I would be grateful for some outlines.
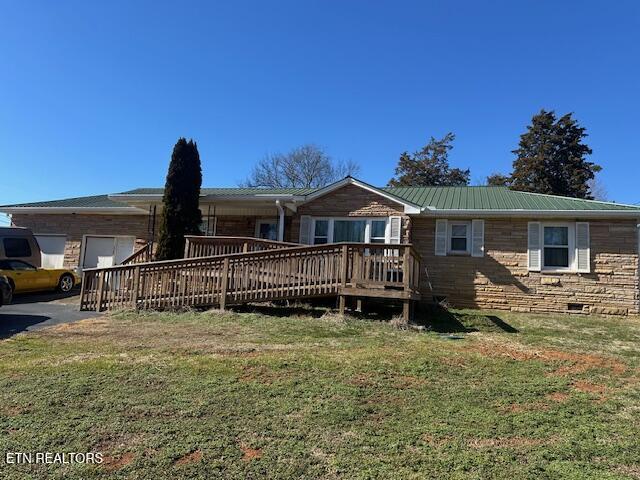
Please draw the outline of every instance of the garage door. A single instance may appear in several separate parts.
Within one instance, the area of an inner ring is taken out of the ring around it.
[[[133,253],[135,241],[135,237],[96,236],[85,236],[85,244],[83,257],[82,268],[93,268],[98,267],[102,268],[120,264],[125,259]]]
[[[66,236],[62,235],[35,235],[41,250],[41,262],[42,268],[49,269],[56,269],[63,268]]]

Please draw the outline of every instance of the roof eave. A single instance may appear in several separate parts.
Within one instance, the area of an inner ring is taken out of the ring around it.
[[[149,214],[146,210],[134,207],[0,207],[0,212],[7,214],[99,214],[132,215],[145,215]]]

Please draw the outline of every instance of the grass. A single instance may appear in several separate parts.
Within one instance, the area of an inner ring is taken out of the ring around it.
[[[640,319],[462,311],[430,315],[427,331],[399,330],[382,321],[347,319],[301,311],[284,317],[265,310],[255,313],[125,313],[18,335],[0,343],[0,452],[103,452],[106,458],[102,465],[7,465],[0,459],[0,478],[40,478],[416,478],[597,479],[640,478]]]

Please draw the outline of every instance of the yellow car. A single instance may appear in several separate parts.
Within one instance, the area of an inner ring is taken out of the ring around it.
[[[81,281],[80,277],[71,270],[59,269],[41,269],[21,260],[0,260],[0,275],[6,276],[14,293],[30,292],[37,291],[51,290],[55,289],[61,292],[66,293],[70,291]]]

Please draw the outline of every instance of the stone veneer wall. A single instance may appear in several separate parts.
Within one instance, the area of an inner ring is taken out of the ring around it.
[[[296,243],[299,239],[300,219],[301,215],[340,217],[376,217],[403,216],[403,242],[407,241],[410,228],[410,218],[404,215],[404,207],[399,203],[392,201],[354,185],[347,185],[343,187],[317,199],[298,207],[297,211],[293,218],[290,231],[292,241]]]
[[[466,256],[434,256],[435,219],[414,218],[411,239],[422,256],[423,266],[421,283],[424,298],[429,300],[431,295],[425,271],[426,266],[432,286],[434,295],[446,297],[452,306],[497,309],[527,312],[568,312],[568,304],[582,304],[584,313],[620,314],[639,313],[639,286],[638,233],[635,220],[590,220],[591,274],[529,272],[527,268],[527,219],[485,219],[485,256],[481,258]]]

